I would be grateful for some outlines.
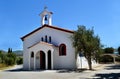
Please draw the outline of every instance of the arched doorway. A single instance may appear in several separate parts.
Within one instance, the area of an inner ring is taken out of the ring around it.
[[[49,49],[48,54],[48,69],[51,69],[51,51]]]
[[[45,57],[45,53],[42,51],[40,51],[40,69],[45,69],[46,66],[45,61],[46,63]]]
[[[30,69],[33,70],[34,68],[34,62],[35,64],[34,59],[34,52],[32,50],[30,58]]]

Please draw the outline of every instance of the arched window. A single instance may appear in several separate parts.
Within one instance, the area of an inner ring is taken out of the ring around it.
[[[45,37],[45,42],[47,42],[47,34]]]
[[[66,45],[65,44],[61,44],[59,47],[59,56],[67,55],[66,54]]]
[[[49,43],[51,43],[51,36],[49,36]]]
[[[31,58],[35,57],[34,56],[34,52],[31,52]]]
[[[44,41],[43,37],[41,37],[41,41]]]

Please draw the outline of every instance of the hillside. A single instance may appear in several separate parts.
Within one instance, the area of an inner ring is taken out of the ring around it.
[[[18,56],[23,56],[23,51],[21,50],[17,50],[12,52],[14,53]]]
[[[12,52],[14,53],[18,56],[23,56],[23,51],[21,50],[16,50]],[[7,51],[1,50],[0,49],[1,52],[6,53],[7,53]]]

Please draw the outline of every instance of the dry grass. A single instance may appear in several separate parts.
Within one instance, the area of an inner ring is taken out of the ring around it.
[[[12,66],[10,66],[4,64],[0,64],[0,70],[3,70],[8,68]]]
[[[8,65],[2,64],[0,64],[0,68],[6,67]]]

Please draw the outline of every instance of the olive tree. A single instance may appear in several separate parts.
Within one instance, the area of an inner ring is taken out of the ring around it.
[[[72,37],[73,45],[75,48],[76,57],[77,59],[77,54],[81,52],[82,52],[86,59],[87,59],[88,65],[90,70],[92,70],[92,59],[96,59],[95,58],[98,54],[101,48],[100,38],[96,35],[95,36],[93,28],[91,29],[86,29],[86,27],[84,26],[78,26],[78,28],[74,33]]]

